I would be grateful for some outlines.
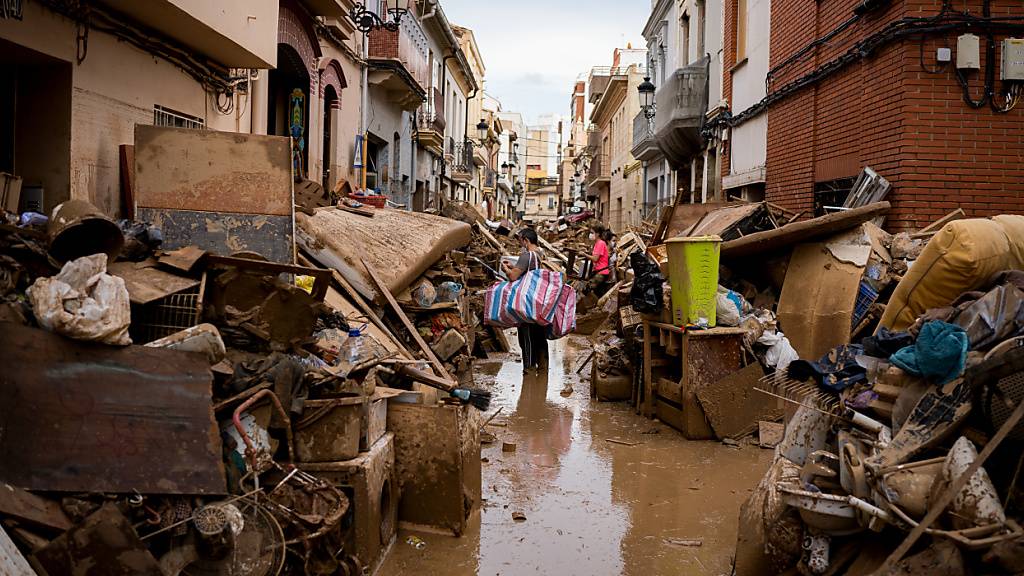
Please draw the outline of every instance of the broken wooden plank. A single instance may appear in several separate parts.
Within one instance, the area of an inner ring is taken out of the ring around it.
[[[563,263],[568,263],[568,257],[563,254],[558,250],[549,242],[542,237],[538,235],[538,239],[541,246],[543,248],[549,252],[559,260]]]
[[[335,207],[340,210],[341,210],[362,216],[372,218],[375,216],[374,211],[371,209],[360,207],[349,206],[345,204],[339,204]]]
[[[57,530],[64,531],[72,527],[71,521],[57,502],[37,496],[22,489],[0,481],[0,514],[37,525]]]
[[[966,218],[966,213],[962,208],[958,208],[915,233],[911,234],[911,238],[918,238],[929,237],[937,233],[947,224],[954,221]]]
[[[158,259],[159,263],[186,273],[190,272],[195,268],[196,264],[206,256],[208,252],[192,245],[175,250],[161,253]]]
[[[177,293],[183,292],[199,286],[199,280],[170,273],[157,268],[153,260],[138,262],[118,262],[108,265],[109,273],[122,279],[128,292],[130,300],[133,304],[144,305]]]
[[[485,226],[480,223],[476,224],[478,230],[483,236],[492,246],[498,250],[499,254],[504,254],[506,249],[491,233]]]
[[[439,375],[452,382],[456,381],[451,375],[422,338],[416,328],[406,315],[371,265],[364,260],[363,263],[369,275],[375,284],[379,293],[389,306],[402,324],[410,334],[425,356],[434,367]]]
[[[5,323],[0,330],[0,362],[5,368],[0,380],[0,427],[4,432],[0,437],[0,480],[31,490],[159,494],[224,494],[226,485],[220,435],[212,411],[212,376],[206,359],[198,354],[143,346],[114,347],[68,339],[46,331]]]
[[[28,562],[17,548],[4,529],[0,524],[0,575],[7,576],[37,576],[37,573],[33,570]]]
[[[722,244],[721,256],[724,260],[751,256],[777,249],[788,247],[795,244],[848,229],[887,213],[891,207],[889,202],[880,202],[874,204],[830,214],[817,218],[788,224],[778,229],[754,233]]]
[[[54,540],[50,545],[36,553],[35,558],[50,575],[59,574],[69,576],[92,576],[98,574],[109,576],[164,576],[159,564],[140,539],[128,520],[113,503],[106,503],[82,523]]]

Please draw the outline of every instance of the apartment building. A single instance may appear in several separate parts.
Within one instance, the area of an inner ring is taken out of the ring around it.
[[[641,181],[642,165],[632,154],[633,119],[640,111],[638,88],[647,73],[644,64],[647,58],[647,51],[628,48],[614,50],[612,66],[593,68],[588,80],[589,100],[594,105],[589,120],[587,152],[589,161],[585,182],[588,199],[593,202],[599,219],[618,232],[640,221],[642,209]]]
[[[649,214],[680,197],[689,202],[705,202],[723,199],[720,166],[722,130],[701,130],[724,113],[722,84],[723,6],[720,0],[656,0],[643,33],[648,45],[648,77],[655,89],[654,106],[632,118],[632,152],[644,165],[644,213]]]
[[[1018,105],[1024,81],[1018,38],[1024,35],[1020,24],[1006,25],[1024,17],[1021,4],[997,0],[950,4],[935,0],[861,3],[855,0],[828,0],[810,5],[784,0],[760,3],[749,0],[734,0],[726,5],[726,62],[748,54],[755,45],[767,45],[768,61],[753,67],[767,91],[760,101],[734,87],[729,123],[732,166],[722,174],[734,179],[756,168],[757,159],[744,157],[753,151],[737,150],[758,137],[743,136],[766,117],[765,198],[797,212],[820,214],[841,203],[861,170],[868,165],[893,185],[887,198],[893,205],[886,224],[892,230],[916,229],[959,207],[972,217],[1024,211],[1024,112]],[[772,25],[766,43],[757,24],[769,18]]]

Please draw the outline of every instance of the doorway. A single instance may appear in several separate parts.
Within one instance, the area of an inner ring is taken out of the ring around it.
[[[337,144],[334,138],[334,122],[340,102],[338,94],[332,85],[327,85],[324,90],[323,111],[322,129],[323,133],[322,160],[322,185],[327,190],[333,189],[334,181],[332,177]]]
[[[72,71],[70,64],[16,44],[0,40],[0,77],[5,78],[0,84],[0,172],[6,172],[22,178],[22,199],[42,200],[42,204],[32,207],[48,214],[53,207],[70,198],[70,169]],[[119,198],[90,198],[92,202],[109,214],[114,214],[119,208]]]
[[[308,137],[310,93],[310,78],[308,70],[298,52],[288,44],[278,44],[278,68],[269,70],[268,79],[268,134],[293,137],[292,149],[294,174],[297,181],[308,175]]]

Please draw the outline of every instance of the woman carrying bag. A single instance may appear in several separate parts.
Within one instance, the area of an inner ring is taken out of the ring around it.
[[[518,339],[523,355],[523,366],[524,374],[533,367],[538,373],[548,366],[548,347],[545,329],[542,325],[530,323],[523,323],[518,328]],[[510,281],[515,281],[528,271],[539,269],[541,260],[537,233],[531,229],[527,228],[520,231],[517,236],[522,247],[522,251],[514,267],[502,262],[501,266]]]

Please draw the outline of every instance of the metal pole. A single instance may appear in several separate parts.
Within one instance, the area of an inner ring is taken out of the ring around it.
[[[368,74],[369,68],[368,57],[368,33],[363,33],[362,52],[362,76],[361,115],[360,132],[363,134],[361,155],[362,159],[362,165],[360,177],[361,184],[360,189],[365,191],[367,184],[367,174],[369,161],[366,155],[367,150],[368,124],[369,91]]]

